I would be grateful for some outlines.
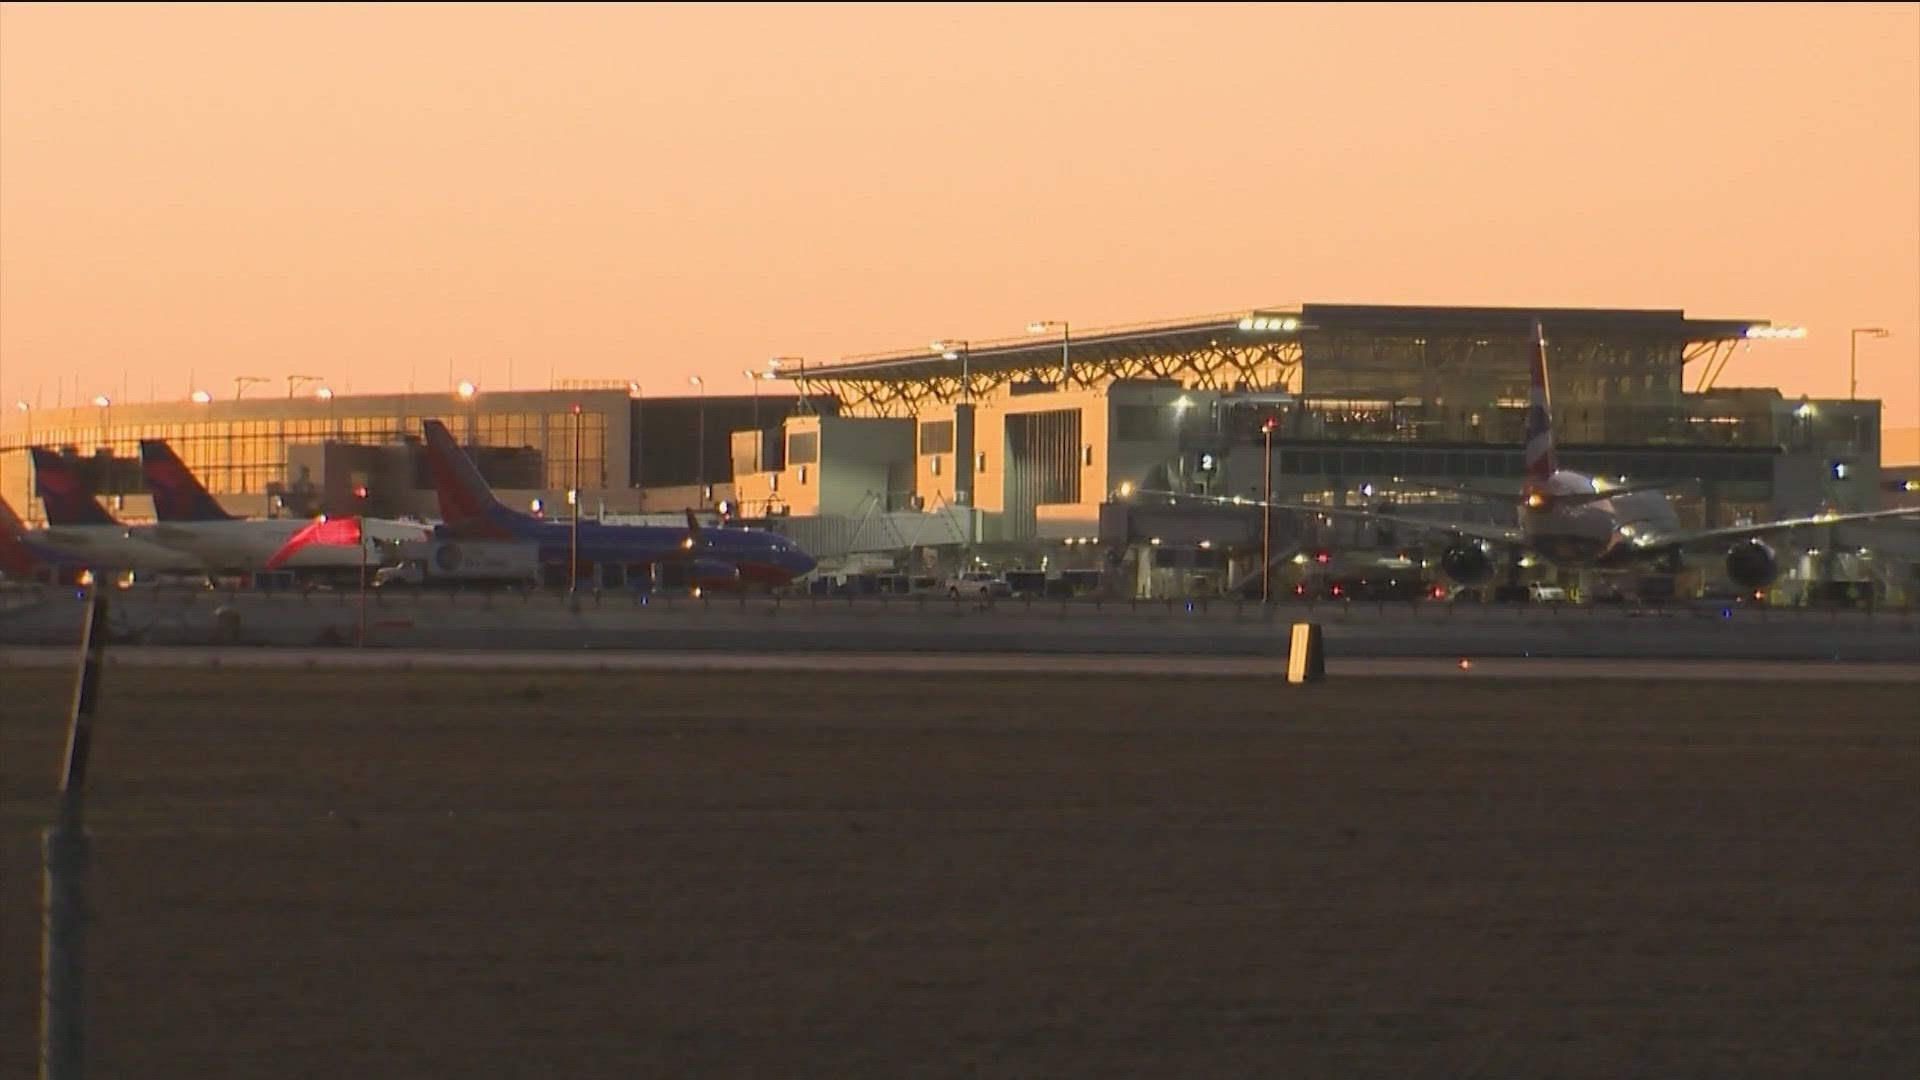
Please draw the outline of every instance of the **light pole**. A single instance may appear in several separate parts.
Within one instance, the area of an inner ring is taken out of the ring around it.
[[[1871,327],[1851,328],[1850,337],[1849,400],[1855,400],[1857,392],[1857,343],[1860,335],[1864,334],[1876,338],[1884,338],[1890,336],[1890,332],[1885,328]]]
[[[574,430],[573,462],[572,471],[573,483],[569,493],[571,509],[569,575],[569,593],[577,593],[579,542],[579,525],[582,502],[579,485],[581,476],[581,443],[582,409],[576,402],[571,408]]]
[[[316,382],[321,381],[321,377],[308,375],[289,375],[285,377],[288,384],[288,399],[290,400],[294,398],[299,385],[306,382]]]
[[[463,420],[466,428],[465,441],[468,446],[478,446],[477,426],[474,406],[479,388],[472,381],[462,380],[455,388],[456,398],[467,407]]]
[[[1062,357],[1061,380],[1063,388],[1070,380],[1071,375],[1070,352],[1070,324],[1066,321],[1043,320],[1030,323],[1027,328],[1028,332],[1038,334],[1057,327],[1062,331]]]
[[[931,344],[931,350],[948,360],[960,359],[961,363],[962,377],[961,397],[963,402],[971,404],[970,355],[970,343],[964,339],[936,339]]]
[[[1272,455],[1272,435],[1277,423],[1270,415],[1262,425],[1265,443],[1262,509],[1262,604],[1269,602],[1270,588],[1271,549]]]
[[[751,369],[743,369],[743,373],[749,381],[752,390],[753,428],[757,433],[760,429],[760,416],[758,402],[758,386],[762,374]]]
[[[235,377],[236,391],[235,400],[240,400],[246,387],[252,385],[269,381],[265,377],[245,376]]]
[[[630,486],[636,489],[635,504],[636,512],[645,512],[644,447],[644,397],[641,382],[629,380],[628,384],[629,396],[634,403],[631,410],[633,433],[633,472]]]
[[[807,393],[807,386],[804,368],[805,362],[804,357],[792,356],[776,356],[769,360],[766,378],[776,378],[785,363],[791,362],[797,365],[798,374],[795,380],[799,391],[799,399],[796,407],[801,414],[811,412],[811,406]]]
[[[100,446],[109,448],[110,409],[112,402],[110,398],[104,395],[99,395],[93,399],[92,404],[100,410]]]
[[[698,375],[692,375],[689,382],[700,389],[700,404],[698,414],[697,453],[697,483],[699,490],[700,507],[704,510],[706,506],[705,485],[705,444],[706,398],[703,378]]]
[[[33,446],[32,429],[32,411],[28,402],[21,400],[14,403],[17,410],[22,413],[25,427],[25,445]]]
[[[326,403],[328,412],[328,422],[329,438],[334,441],[338,441],[339,435],[336,425],[333,401],[335,394],[329,387],[322,386],[316,390],[316,397]]]

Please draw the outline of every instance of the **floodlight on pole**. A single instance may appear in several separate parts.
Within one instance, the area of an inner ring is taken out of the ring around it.
[[[212,400],[212,395],[207,391],[203,389],[198,389],[191,392],[190,399],[197,404],[209,404]]]
[[[769,359],[768,364],[769,377],[784,377],[774,373],[781,372],[786,364],[791,363],[797,365],[798,374],[794,378],[799,390],[797,408],[800,413],[811,413],[811,405],[807,391],[807,382],[805,374],[805,358],[797,356],[777,356]]]
[[[246,376],[235,376],[236,392],[235,400],[240,400],[245,389],[249,386],[269,381],[266,377]]]
[[[1029,333],[1040,334],[1057,327],[1062,333],[1062,357],[1061,380],[1063,385],[1070,381],[1071,373],[1070,348],[1070,324],[1063,320],[1043,320],[1030,323],[1027,328]]]
[[[698,412],[697,451],[697,483],[700,489],[700,505],[703,510],[706,504],[706,485],[705,460],[706,440],[705,436],[706,418],[706,399],[704,379],[699,375],[692,375],[689,379],[690,384],[698,388],[700,392],[700,404]]]
[[[1855,400],[1857,393],[1857,343],[1861,334],[1876,338],[1890,337],[1890,333],[1887,329],[1878,327],[1851,328],[1850,335],[1849,400]]]
[[[322,377],[307,375],[289,375],[285,377],[288,384],[288,396],[289,400],[293,399],[299,386],[303,383],[320,381]]]
[[[933,352],[948,360],[961,360],[962,402],[971,403],[970,352],[970,343],[964,339],[951,339],[944,338],[931,341],[930,346]]]
[[[753,427],[755,431],[760,431],[760,417],[758,401],[758,389],[759,383],[763,377],[771,377],[771,375],[765,375],[752,369],[743,369],[743,373],[750,383],[752,394],[752,409]]]

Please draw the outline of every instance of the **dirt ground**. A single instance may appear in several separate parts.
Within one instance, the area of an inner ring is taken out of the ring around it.
[[[475,675],[403,671],[109,671],[92,767],[91,1077],[948,1076],[1917,1076],[1920,1063],[1920,710],[1911,686],[1350,682],[1300,689],[1250,680],[925,676]],[[0,668],[0,1078],[35,1075],[40,855],[71,687],[68,676]]]

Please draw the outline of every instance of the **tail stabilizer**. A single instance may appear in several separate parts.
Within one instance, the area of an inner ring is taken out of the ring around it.
[[[499,502],[473,462],[460,448],[444,424],[434,418],[423,421],[430,470],[435,484],[442,521],[452,529],[508,536],[512,524],[538,525],[536,520],[511,510]]]
[[[43,447],[33,447],[31,452],[34,469],[35,493],[42,500],[49,525],[56,526],[115,525],[119,524],[86,487],[73,464],[51,450]]]
[[[40,561],[23,541],[27,530],[25,524],[5,500],[0,498],[0,571],[12,573],[27,573],[37,568]]]
[[[1530,348],[1530,385],[1525,437],[1525,477],[1528,484],[1543,483],[1552,477],[1557,468],[1554,446],[1546,353],[1546,341],[1541,321],[1536,318],[1532,324]]]
[[[234,520],[233,516],[225,511],[164,440],[141,440],[140,449],[143,474],[154,502],[156,516],[160,522],[199,522]]]

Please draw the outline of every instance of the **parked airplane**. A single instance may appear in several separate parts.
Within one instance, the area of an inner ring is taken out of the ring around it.
[[[765,530],[701,527],[690,511],[687,528],[640,525],[615,525],[583,520],[577,524],[579,563],[644,564],[656,568],[677,563],[686,568],[690,585],[712,589],[784,586],[815,568],[815,561],[787,537]],[[501,505],[474,465],[441,422],[429,419],[423,425],[443,522],[435,531],[436,539],[528,540],[537,542],[542,564],[568,563],[576,525],[541,520]]]
[[[139,529],[141,535],[198,557],[213,572],[242,573],[274,568],[335,577],[358,576],[363,566],[373,570],[393,560],[389,557],[400,543],[423,540],[432,534],[429,526],[372,518],[310,519],[240,519],[226,512],[163,440],[141,440],[142,472],[152,496],[159,524]]]
[[[25,538],[32,546],[95,571],[202,571],[201,561],[188,553],[146,539],[116,520],[85,487],[72,465],[47,448],[31,448],[36,496],[41,498],[49,522],[46,528],[29,532]]]
[[[1611,484],[1603,479],[1558,467],[1554,444],[1544,331],[1538,319],[1532,322],[1529,407],[1525,432],[1525,473],[1521,493],[1512,499],[1519,509],[1519,527],[1436,521],[1364,508],[1331,507],[1293,503],[1265,504],[1289,512],[1357,518],[1372,522],[1442,532],[1450,538],[1440,558],[1441,571],[1461,585],[1485,584],[1496,572],[1495,544],[1532,552],[1558,567],[1616,569],[1644,567],[1670,572],[1681,568],[1683,548],[1733,541],[1725,557],[1726,576],[1745,589],[1763,590],[1781,571],[1775,551],[1759,538],[1797,528],[1902,517],[1920,517],[1920,508],[1843,514],[1828,514],[1701,530],[1684,530],[1664,490],[1670,483]],[[1231,498],[1184,496],[1162,491],[1149,494],[1260,506],[1260,502]],[[1468,492],[1485,497],[1494,493]]]
[[[0,573],[18,579],[35,577],[45,568],[59,566],[72,560],[35,541],[30,530],[5,500],[0,497]]]

